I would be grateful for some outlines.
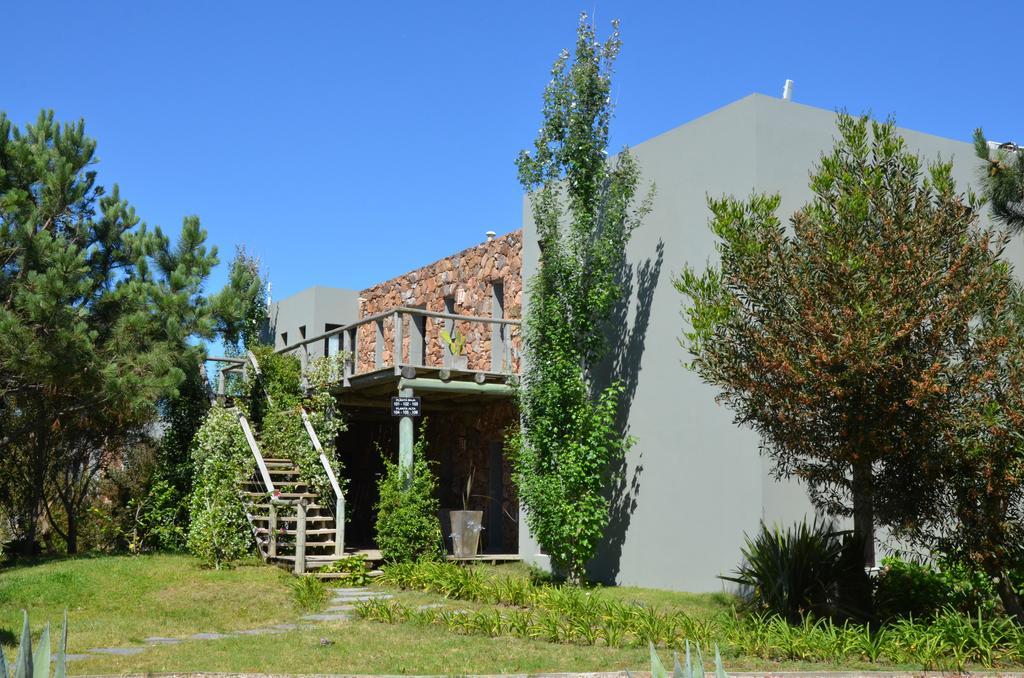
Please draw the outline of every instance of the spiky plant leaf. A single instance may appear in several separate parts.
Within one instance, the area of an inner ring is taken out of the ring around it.
[[[679,658],[678,652],[674,652],[673,655],[674,663],[673,674],[673,678],[687,678],[684,674],[683,668],[680,663]]]
[[[652,678],[668,678],[668,674],[665,668],[661,662],[653,643],[649,641],[649,646],[651,661],[651,674]]]
[[[13,678],[33,678],[31,644],[31,637],[27,611],[23,611],[23,627],[21,637],[21,641],[16,660],[13,674]]]
[[[2,646],[0,646],[0,678],[10,678],[10,676],[4,651],[3,650]]]
[[[719,649],[717,643],[714,644],[715,652],[715,678],[728,678],[723,666]]]
[[[686,640],[685,645],[685,661],[684,674],[685,678],[692,678],[694,677],[692,660],[689,640]]]
[[[695,643],[696,651],[696,659],[694,669],[693,678],[704,678],[705,674],[703,658],[699,642]]]
[[[67,611],[65,608],[61,633],[54,664],[54,678],[65,678],[66,674],[66,661],[67,639],[68,626],[67,621]]]
[[[39,643],[33,657],[33,669],[32,674],[33,678],[49,678],[51,653],[50,638],[50,625],[47,623],[39,640]]]

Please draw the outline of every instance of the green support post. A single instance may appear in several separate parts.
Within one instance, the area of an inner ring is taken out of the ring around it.
[[[413,418],[408,416],[402,416],[399,422],[399,467],[406,480],[406,485],[408,485],[411,479],[413,464],[414,426]],[[400,397],[411,397],[415,394],[412,388],[403,388],[399,390]]]

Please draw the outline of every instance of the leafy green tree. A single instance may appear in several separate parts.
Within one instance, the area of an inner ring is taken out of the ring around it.
[[[538,273],[527,283],[528,301],[524,324],[525,367],[519,397],[523,433],[509,443],[516,483],[531,531],[555,567],[577,582],[581,579],[608,522],[607,490],[614,461],[621,459],[628,447],[614,424],[621,384],[599,385],[593,380],[593,369],[607,351],[606,329],[615,306],[625,301],[619,277],[624,264],[624,250],[632,232],[650,208],[650,196],[638,205],[633,204],[641,173],[628,149],[608,159],[612,67],[621,47],[618,24],[614,21],[612,35],[601,45],[585,15],[580,18],[574,59],[564,50],[555,62],[544,94],[543,123],[532,150],[521,152],[517,160],[520,182],[528,192],[541,255]]]
[[[944,554],[949,561],[983,573],[991,580],[1006,612],[1020,624],[1024,624],[1024,600],[1021,577],[1024,572],[1024,291],[1005,266],[1002,281],[992,285],[997,292],[996,302],[975,327],[974,340],[962,357],[966,373],[957,406],[946,423],[947,454],[943,460],[940,486],[930,497],[929,509],[911,534],[920,543]]]
[[[977,225],[976,211],[956,190],[948,163],[937,162],[923,172],[921,160],[907,150],[892,121],[877,123],[843,114],[838,117],[839,138],[833,150],[821,158],[811,177],[812,199],[784,229],[777,215],[779,197],[758,195],[745,202],[729,197],[709,201],[720,261],[699,273],[687,266],[674,283],[685,298],[684,315],[690,323],[682,342],[694,357],[690,366],[706,382],[719,388],[718,400],[734,411],[736,422],[756,429],[778,476],[804,479],[816,506],[827,514],[852,516],[856,533],[865,540],[864,564],[874,564],[874,524],[902,527],[919,521],[932,506],[931,496],[941,476],[949,421],[965,391],[971,371],[962,356],[969,355],[977,321],[997,305],[1003,270],[996,260],[1003,243]]]
[[[1001,145],[992,153],[981,128],[975,130],[974,139],[977,156],[986,163],[981,176],[981,182],[986,198],[990,201],[993,213],[1013,234],[1024,230],[1024,150],[1011,143]]]
[[[0,448],[3,452],[3,496],[17,503],[6,511],[17,516],[26,549],[34,543],[40,515],[59,501],[66,523],[62,528],[68,551],[76,551],[80,497],[88,493],[95,465],[91,460],[107,458],[156,418],[156,402],[175,393],[185,376],[183,365],[197,364],[203,348],[189,343],[195,337],[212,338],[218,330],[235,327],[238,320],[223,313],[239,292],[229,287],[215,296],[204,295],[204,283],[217,259],[216,250],[207,248],[198,217],[185,218],[179,239],[174,243],[158,228],[148,229],[114,186],[109,193],[97,183],[95,142],[85,134],[84,122],[62,125],[47,111],[20,131],[0,112]],[[85,470],[66,475],[69,466]]]

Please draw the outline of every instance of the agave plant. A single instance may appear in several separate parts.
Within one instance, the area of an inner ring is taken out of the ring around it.
[[[0,678],[49,678],[51,658],[50,635],[50,628],[48,623],[39,640],[39,645],[33,655],[29,622],[27,611],[23,611],[23,626],[20,645],[12,671],[8,667],[4,653],[0,648]],[[66,674],[67,615],[65,610],[63,625],[56,655],[54,659],[54,678],[64,678]]]
[[[702,656],[699,643],[695,645],[696,657],[695,662],[691,653],[689,640],[685,642],[685,664],[681,664],[677,653],[673,653],[674,664],[672,678],[703,678],[705,674]],[[651,678],[668,678],[669,674],[661,662],[653,643],[649,643],[651,662]],[[728,678],[723,666],[717,642],[715,646],[714,673],[715,678]]]

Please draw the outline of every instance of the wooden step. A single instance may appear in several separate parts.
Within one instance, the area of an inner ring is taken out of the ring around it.
[[[275,483],[275,490],[283,492],[308,492],[310,488],[301,483],[283,483],[279,485]],[[245,491],[260,494],[270,494],[264,490],[261,483],[245,483],[242,487]]]
[[[317,529],[307,529],[305,532],[306,535],[334,535],[337,531],[333,528],[319,528]],[[292,535],[297,535],[299,531],[292,529],[286,529],[282,531],[278,529],[277,534]],[[269,534],[269,528],[256,527],[256,532],[262,534]]]
[[[332,572],[324,572],[316,569],[309,571],[309,574],[323,580],[335,580],[348,578],[350,576],[348,573]],[[374,570],[367,573],[367,576],[371,578],[375,578],[383,574],[383,572],[379,570]]]
[[[334,520],[334,517],[330,515],[324,516],[307,516],[307,522],[330,522]],[[298,517],[293,515],[283,516],[279,515],[276,520],[279,522],[296,522]],[[254,522],[269,522],[270,520],[269,516],[264,516],[260,515],[251,517]]]
[[[295,499],[304,498],[313,499],[318,498],[318,495],[314,493],[304,492],[282,492],[276,497],[283,499]],[[242,493],[247,496],[260,497],[267,496],[268,492],[253,492],[247,491]]]
[[[331,508],[323,505],[313,504],[307,504],[307,511],[320,510],[327,510]],[[252,509],[269,509],[271,505],[264,503],[253,503],[248,505]],[[283,507],[279,506],[279,510],[291,508],[286,506]],[[258,496],[266,497],[266,493],[263,493]],[[283,519],[286,516],[279,516],[279,520]],[[319,517],[317,516],[307,516],[307,518]]]
[[[307,554],[306,559],[308,563],[315,563],[319,565],[323,565],[343,559],[351,556],[323,555],[311,555]],[[297,559],[295,555],[278,555],[269,559],[293,562]]]

